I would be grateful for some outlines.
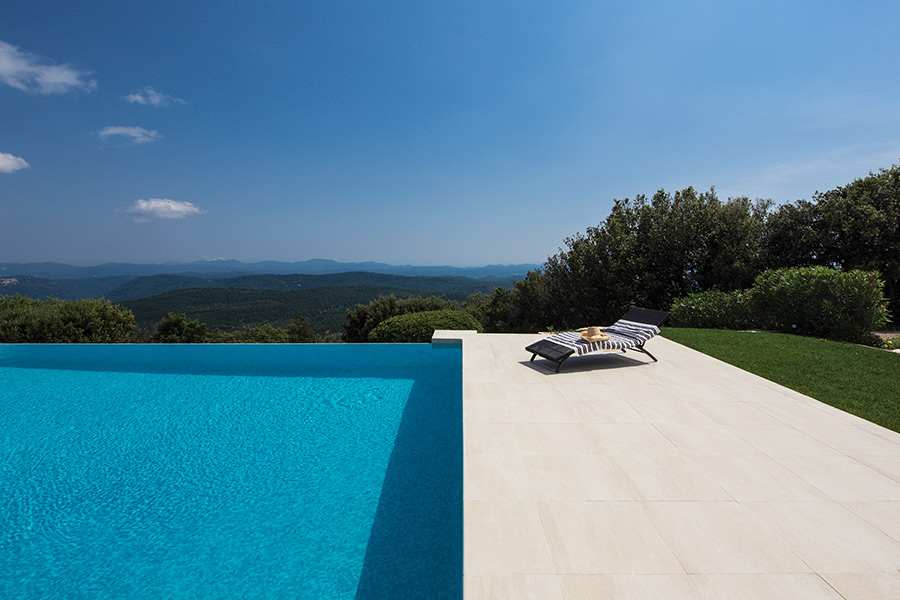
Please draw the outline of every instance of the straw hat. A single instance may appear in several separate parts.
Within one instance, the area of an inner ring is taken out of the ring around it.
[[[597,342],[609,340],[609,336],[601,331],[599,327],[592,326],[583,331],[580,334],[583,339],[588,342]]]

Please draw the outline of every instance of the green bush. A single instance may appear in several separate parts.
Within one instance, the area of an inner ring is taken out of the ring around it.
[[[670,325],[678,327],[724,329],[742,330],[754,328],[755,322],[752,313],[749,292],[737,290],[732,292],[710,291],[695,293],[675,300],[670,310]]]
[[[178,314],[170,312],[156,325],[156,330],[150,341],[164,343],[202,343],[208,340],[207,325],[196,320],[190,319],[184,313]]]
[[[423,343],[430,342],[435,330],[471,330],[482,331],[482,327],[474,317],[465,311],[445,309],[404,314],[392,317],[383,321],[369,333],[368,341],[383,343]]]
[[[868,342],[872,332],[884,327],[888,317],[882,282],[877,272],[855,270],[846,272],[821,266],[814,267],[788,268],[767,271],[758,276],[750,293],[752,308],[767,328],[853,342]]]
[[[60,300],[55,298],[42,301],[22,296],[0,297],[0,343],[124,343],[130,341],[135,330],[133,313],[104,299],[89,299],[77,301]]]
[[[459,308],[458,303],[446,300],[442,297],[432,296],[427,298],[417,297],[398,299],[392,294],[388,296],[383,296],[371,301],[368,305],[357,304],[353,310],[348,310],[343,337],[344,341],[353,343],[367,342],[371,331],[384,321],[392,317],[412,313],[427,311],[450,309],[455,310]]]

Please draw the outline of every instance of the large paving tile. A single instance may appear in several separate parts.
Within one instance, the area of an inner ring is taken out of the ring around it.
[[[559,575],[559,581],[564,600],[661,600],[704,600],[688,574],[649,574],[641,575],[619,574],[617,575]]]
[[[847,572],[866,573],[897,573],[900,568],[900,544],[877,529],[837,502],[746,502],[745,506],[809,565],[819,573]]]
[[[757,407],[789,425],[813,424],[834,425],[842,425],[847,423],[841,415],[820,410],[815,401],[806,403],[790,399],[785,401],[773,402],[762,401],[755,403]]]
[[[652,454],[681,453],[653,424],[604,424],[590,423],[585,425],[586,429],[590,433],[592,441],[599,450],[598,451],[608,454]]]
[[[881,456],[862,456],[854,458],[859,462],[868,466],[899,483],[900,483],[900,457],[894,456],[885,457]]]
[[[468,455],[464,465],[464,479],[463,484],[464,500],[504,501],[525,500],[533,500],[534,498],[526,469],[521,456],[517,454],[504,454],[480,453]]]
[[[779,599],[802,600],[843,600],[842,596],[837,592],[818,574],[803,573],[799,574],[695,574],[690,576],[696,586],[705,600],[766,600]]]
[[[470,381],[464,381],[463,386],[463,396],[466,402],[472,401],[491,400],[506,400],[503,384],[498,382],[488,383],[481,383]]]
[[[697,402],[713,402],[718,403],[739,401],[740,400],[720,387],[710,383],[687,383],[679,382],[665,385],[664,387],[686,401]]]
[[[782,422],[769,414],[758,409],[753,404],[742,401],[713,401],[702,400],[693,402],[693,406],[716,422],[725,425],[760,425],[781,424]]]
[[[793,398],[782,388],[776,389],[763,385],[755,381],[749,382],[726,383],[718,384],[722,389],[731,395],[743,401],[757,403],[770,403],[779,405],[790,402]]]
[[[498,574],[490,575],[464,575],[465,599],[472,600],[566,600],[560,590],[558,578],[554,575]]]
[[[515,425],[519,446],[524,454],[564,454],[569,455],[576,454],[599,454],[600,452],[595,441],[585,425],[578,423],[526,423]]]
[[[684,573],[683,569],[651,523],[640,504],[633,502],[542,502],[538,504],[553,560],[558,573],[603,574],[627,573],[636,574]]]
[[[892,538],[896,541],[900,543],[900,502],[846,502],[841,503],[873,526]]]
[[[570,406],[582,423],[647,423],[645,417],[635,410],[631,404],[623,400],[612,398],[600,398],[586,401],[576,399],[570,402]]]
[[[836,573],[826,573],[821,576],[847,600],[895,600],[900,598],[900,573],[884,574]]]
[[[900,457],[900,442],[891,441],[856,425],[807,424],[797,427],[802,429],[805,434],[815,438],[849,456],[857,457],[866,456],[891,456]]]
[[[645,381],[639,378],[637,379],[618,384],[610,382],[609,387],[621,398],[630,401],[670,401],[674,402],[683,401],[683,399],[672,392],[667,386]]]
[[[672,444],[685,454],[702,456],[707,455],[757,455],[760,451],[738,437],[731,432],[730,428],[719,424],[703,425],[679,425],[657,424],[657,428]]]
[[[773,457],[780,463],[826,494],[829,498],[839,501],[900,501],[900,483],[849,457],[843,456],[792,456],[790,457]]]
[[[467,423],[463,422],[463,438],[464,454],[469,455],[483,453],[508,454],[521,454],[515,425],[504,423]]]
[[[540,384],[514,383],[505,383],[503,387],[506,399],[512,401],[526,400],[533,401],[542,401],[550,403],[557,402],[565,402],[566,398],[563,395],[552,382],[547,381]]]
[[[627,479],[608,457],[597,455],[526,455],[523,459],[534,497],[539,500],[586,500],[591,501],[634,500],[635,496],[628,484]]]
[[[608,400],[612,399],[619,400],[624,400],[612,386],[606,383],[566,383],[559,379],[555,379],[554,384],[558,391],[569,401],[581,401],[590,402]]]
[[[810,568],[770,530],[765,527],[743,506],[735,502],[653,502],[646,505],[651,520],[687,573],[798,573],[811,572]]]
[[[641,500],[650,501],[729,501],[733,499],[722,487],[704,473],[702,468],[690,457],[674,454],[640,455],[611,455],[609,459],[619,466],[626,478]]]
[[[744,456],[709,456],[695,457],[696,463],[700,465],[706,474],[725,490],[733,498],[740,501],[824,501],[829,499],[823,492],[770,457],[760,454]]]
[[[555,572],[537,505],[532,502],[505,502],[467,501],[465,505],[464,550],[464,572],[469,575],[488,574],[551,574]]]
[[[834,456],[842,454],[838,450],[802,432],[793,425],[781,424],[749,425],[729,425],[730,430],[763,453],[769,456]]]
[[[579,415],[566,400],[550,401],[542,399],[521,399],[519,400],[485,400],[468,402],[466,409],[467,420],[473,422],[512,423],[573,423],[581,421]]]
[[[678,425],[701,425],[714,424],[715,422],[707,416],[693,407],[690,402],[652,401],[641,401],[631,400],[630,404],[645,418],[648,423]]]

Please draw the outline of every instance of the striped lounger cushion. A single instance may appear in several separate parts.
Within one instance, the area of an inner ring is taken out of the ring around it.
[[[619,320],[603,331],[609,336],[609,340],[597,342],[586,342],[578,332],[564,332],[547,337],[546,339],[573,349],[579,356],[593,352],[607,350],[623,350],[640,346],[660,332],[659,328],[653,325],[623,320]]]

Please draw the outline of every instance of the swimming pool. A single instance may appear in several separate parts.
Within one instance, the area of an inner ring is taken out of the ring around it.
[[[460,598],[462,586],[462,512],[461,349],[457,345],[0,345],[0,598],[150,597],[155,598]]]

